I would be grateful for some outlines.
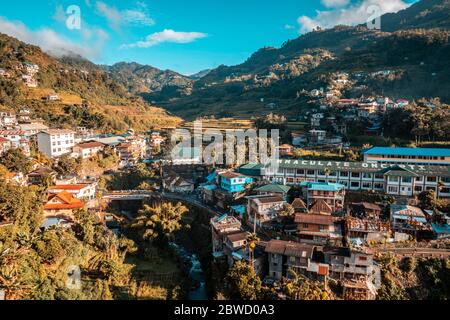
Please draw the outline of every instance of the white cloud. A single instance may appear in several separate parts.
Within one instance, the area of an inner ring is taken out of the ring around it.
[[[285,30],[289,30],[296,29],[296,27],[294,25],[286,24],[285,23],[284,28]]]
[[[135,47],[142,48],[147,48],[163,43],[167,42],[174,43],[180,43],[182,44],[194,42],[195,40],[204,38],[208,36],[207,34],[199,32],[178,32],[171,29],[166,29],[161,32],[157,32],[150,35],[145,38],[145,40],[130,44],[122,45],[121,48],[131,48]]]
[[[90,30],[88,38],[92,38],[92,43],[77,44],[65,38],[50,28],[44,28],[34,31],[30,29],[20,21],[10,21],[0,16],[0,28],[1,32],[16,38],[26,43],[35,45],[41,47],[46,52],[54,56],[60,57],[65,55],[76,54],[80,55],[88,59],[92,59],[98,57],[102,50],[105,43],[108,38],[108,34],[104,31],[100,29],[96,29]]]
[[[321,0],[321,2],[325,7],[330,8],[342,7],[347,5],[349,4],[351,0]]]
[[[311,31],[318,26],[322,28],[331,28],[337,25],[355,25],[367,22],[372,15],[372,11],[368,10],[369,7],[376,6],[380,15],[387,13],[396,12],[406,8],[410,5],[403,0],[359,0],[353,3],[349,3],[345,8],[338,8],[322,11],[317,11],[316,17],[300,16],[297,21],[300,26],[299,33],[303,34]],[[336,3],[341,0],[322,0],[323,2]]]
[[[121,11],[114,7],[109,6],[105,3],[101,1],[96,1],[96,8],[99,14],[105,17],[108,21],[110,27],[117,31],[121,28],[122,25],[147,26],[152,26],[156,23],[149,15],[145,3],[139,2],[137,4],[137,8],[133,9],[129,9]]]

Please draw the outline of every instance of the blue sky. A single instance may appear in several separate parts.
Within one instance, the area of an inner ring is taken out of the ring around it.
[[[380,13],[397,11],[408,6],[413,0],[232,0],[104,0],[100,1],[92,0],[23,0],[3,3],[0,9],[0,32],[9,34],[27,42],[39,45],[45,50],[57,55],[69,50],[80,54],[97,63],[110,64],[121,61],[134,61],[164,69],[171,69],[184,74],[191,74],[204,69],[214,68],[221,64],[232,65],[241,63],[259,48],[266,46],[280,47],[284,42],[310,30],[315,26],[330,27],[338,23],[353,24],[364,22],[366,10],[369,4],[375,3]],[[66,10],[72,5],[80,7],[81,29],[68,29],[66,22],[70,15]]]

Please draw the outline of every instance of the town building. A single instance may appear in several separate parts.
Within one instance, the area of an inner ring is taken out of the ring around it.
[[[290,186],[281,185],[277,184],[268,184],[263,186],[262,186],[255,189],[253,190],[259,195],[265,195],[280,196],[284,199],[287,200],[288,196],[288,193],[291,188]]]
[[[228,234],[239,232],[241,231],[241,222],[236,218],[232,216],[226,215],[221,215],[223,216],[212,218],[210,222],[212,234],[212,247],[213,247],[212,251],[214,256],[219,256],[219,253],[223,253],[225,241],[225,236]]]
[[[298,185],[304,182],[321,182],[338,183],[344,186],[346,190],[356,191],[357,190],[369,190],[380,191],[393,196],[413,197],[426,190],[432,190],[436,192],[438,197],[445,198],[450,197],[450,171],[448,166],[404,165],[392,165],[376,163],[303,160],[296,160],[280,159],[276,163],[264,165],[261,169],[261,179],[270,183],[276,183],[286,185]],[[441,187],[437,186],[442,183]]]
[[[412,206],[406,205],[391,205],[390,212],[390,218],[392,229],[397,232],[412,234],[416,234],[417,231],[422,230],[426,227],[427,221],[426,217],[424,213],[420,208]]]
[[[48,188],[49,194],[58,194],[62,192],[66,192],[72,194],[77,198],[85,201],[94,200],[96,196],[97,186],[97,182],[92,182],[94,183],[72,184],[56,185]]]
[[[298,274],[308,275],[313,272],[315,275],[324,276],[328,275],[329,269],[328,264],[317,264],[313,262],[313,255],[315,250],[315,246],[308,244],[279,240],[270,240],[266,246],[265,251],[268,255],[269,268],[268,277],[275,280],[281,280],[283,277],[292,278],[291,270]]]
[[[73,148],[75,144],[75,132],[71,130],[61,129],[51,129],[39,132],[37,135],[38,147],[39,151],[47,155],[48,157],[53,158],[61,156],[67,154],[71,153]]]
[[[335,232],[334,222],[334,218],[330,215],[323,214],[311,212],[312,213],[297,213],[295,216],[295,222],[297,225],[297,236],[300,242],[317,244],[321,244],[323,245],[330,241],[337,241],[341,239],[341,235],[336,233]]]
[[[374,273],[374,264],[373,255],[343,247],[328,247],[323,249],[324,258],[324,262],[330,265],[330,277],[341,280],[346,279],[359,279],[363,280],[370,279]]]
[[[323,182],[303,182],[299,184],[301,185],[303,192],[303,196],[306,201],[307,206],[310,207],[317,202],[322,200],[329,205],[333,212],[340,210],[343,208],[345,196],[345,186],[337,183]]]
[[[46,182],[51,184],[56,182],[56,172],[49,168],[45,167],[39,167],[27,175],[29,184],[34,185],[41,185],[45,183]]]
[[[390,225],[388,222],[384,222],[380,220],[365,219],[361,219],[352,217],[346,217],[346,228],[348,239],[356,245],[366,243],[369,241],[378,241],[376,242],[386,241],[387,238],[390,238]]]
[[[401,148],[379,147],[374,147],[363,152],[364,161],[368,163],[396,164],[415,165],[429,165],[450,166],[450,149],[432,148]]]
[[[79,158],[83,159],[87,159],[92,157],[96,155],[100,152],[104,150],[105,146],[105,145],[99,142],[95,141],[90,141],[86,142],[83,142],[78,144],[73,147],[73,155]]]
[[[22,132],[23,131],[25,136],[28,137],[34,136],[35,135],[42,131],[46,131],[50,128],[48,126],[42,123],[23,123],[18,125],[18,126]]]
[[[265,223],[270,221],[278,217],[279,212],[287,202],[285,201],[283,197],[277,196],[248,196],[247,209],[248,218],[247,221],[250,227],[254,227],[254,225],[261,227]]]
[[[24,131],[18,130],[0,130],[0,137],[8,140],[9,142],[10,143],[2,142],[4,143],[4,147],[8,148],[12,148],[21,149],[25,155],[30,155],[30,149],[29,140],[26,136]]]
[[[47,203],[43,206],[44,214],[44,218],[53,217],[64,217],[73,218],[73,211],[76,210],[83,209],[84,204],[81,200],[76,198],[73,194],[68,192],[64,191],[57,194],[50,194]]]
[[[224,172],[219,172],[218,174],[219,184],[222,189],[227,191],[231,193],[244,192],[249,184],[254,183],[252,178],[236,172],[230,171],[226,171]]]
[[[376,220],[380,217],[382,210],[380,206],[376,204],[372,203],[364,202],[360,202],[362,203],[354,203],[350,204],[350,212],[352,216],[359,218],[366,218]]]
[[[7,151],[11,148],[11,143],[8,139],[1,137],[0,138],[0,155]]]
[[[194,182],[191,181],[187,179],[185,179],[175,172],[171,170],[163,179],[163,185],[164,189],[170,191],[168,192],[177,193],[192,193],[194,190]]]

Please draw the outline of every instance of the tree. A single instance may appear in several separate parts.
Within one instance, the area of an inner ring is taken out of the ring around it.
[[[171,202],[166,202],[152,207],[146,204],[139,212],[132,226],[142,230],[143,236],[144,239],[157,242],[160,244],[166,244],[171,239],[172,239],[175,232],[181,229],[181,220],[184,214],[188,212],[188,209],[180,203],[178,203],[174,206]]]
[[[226,283],[228,284],[227,293],[230,299],[235,300],[257,300],[261,291],[261,280],[252,267],[248,263],[240,261],[236,261],[226,276]]]
[[[75,159],[67,155],[64,155],[58,159],[54,166],[54,170],[59,174],[64,176],[71,175],[78,175],[79,172],[81,168],[81,164],[79,159]]]
[[[437,206],[437,201],[438,203],[436,192],[432,190],[425,190],[418,195],[419,207],[423,209],[435,209]]]
[[[295,213],[295,211],[294,207],[290,204],[286,203],[287,204],[284,204],[279,214],[281,217],[292,218]]]
[[[21,172],[25,174],[31,170],[31,163],[28,157],[25,155],[21,149],[13,148],[5,152],[0,159],[0,164],[6,167],[9,171],[14,172]]]
[[[292,270],[289,270],[291,275],[291,279],[285,279],[285,285],[284,287],[287,295],[295,300],[329,300],[330,298],[328,293],[325,289],[322,283],[316,281],[312,281],[308,279],[304,276],[299,274]]]
[[[256,247],[260,240],[256,234],[255,233],[251,233],[247,238],[247,247],[249,252],[249,256],[252,266],[253,268],[254,266],[254,251]]]

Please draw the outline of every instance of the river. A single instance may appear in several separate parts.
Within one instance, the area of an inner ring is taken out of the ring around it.
[[[170,243],[170,245],[178,254],[182,259],[190,264],[189,277],[192,281],[193,285],[188,294],[188,300],[208,300],[206,289],[206,284],[204,272],[202,268],[201,264],[196,254],[193,254],[189,252],[183,247],[175,243]]]

